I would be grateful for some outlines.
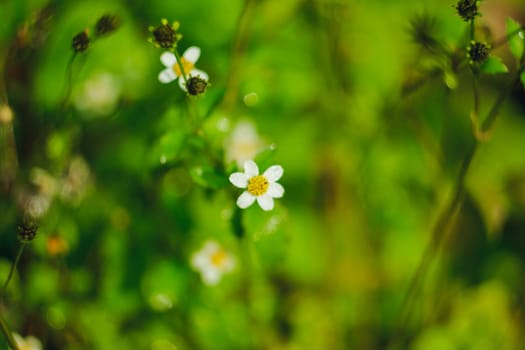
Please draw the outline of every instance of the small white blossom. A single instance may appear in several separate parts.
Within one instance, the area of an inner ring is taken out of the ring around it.
[[[231,174],[229,180],[235,187],[247,189],[238,197],[237,204],[242,210],[252,205],[256,200],[262,209],[266,211],[272,210],[274,206],[274,202],[273,198],[281,198],[284,194],[284,188],[277,182],[282,176],[284,171],[282,167],[278,165],[274,165],[270,167],[261,175],[259,175],[259,170],[255,162],[249,160],[244,163],[244,173],[239,172]]]
[[[160,59],[162,63],[166,68],[160,72],[158,78],[161,83],[167,84],[179,78],[179,85],[183,91],[187,91],[182,73],[178,63],[177,64],[176,56],[172,52],[166,51],[161,55]],[[199,58],[201,51],[199,47],[193,46],[187,49],[183,54],[181,58],[181,62],[187,79],[191,76],[199,76],[201,79],[208,80],[208,75],[203,71],[195,68],[195,64]]]
[[[230,272],[235,266],[235,261],[231,254],[226,251],[215,241],[207,241],[199,251],[193,254],[191,261],[192,267],[200,272],[203,282],[208,285],[216,285],[224,273]]]
[[[13,337],[17,345],[19,350],[42,350],[43,348],[41,343],[40,340],[33,336],[28,336],[25,338],[21,337],[18,333],[13,333]]]
[[[227,162],[235,161],[240,168],[243,165],[245,161],[253,159],[260,151],[264,149],[264,144],[257,132],[256,128],[252,122],[245,120],[236,124],[225,144],[225,157]]]

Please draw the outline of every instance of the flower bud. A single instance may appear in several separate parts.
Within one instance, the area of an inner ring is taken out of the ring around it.
[[[17,226],[18,235],[22,242],[29,242],[33,240],[37,234],[38,226],[33,220],[29,219],[25,219]]]
[[[78,53],[85,51],[89,47],[90,39],[86,29],[84,31],[79,33],[73,37],[72,42],[72,47],[75,52]]]
[[[481,64],[486,61],[489,57],[490,51],[490,46],[484,43],[472,41],[467,48],[467,55],[470,64]]]
[[[98,20],[95,26],[95,36],[99,37],[103,36],[108,35],[117,30],[120,25],[120,21],[119,21],[118,17],[117,17],[113,15],[104,15]]]
[[[480,15],[478,11],[478,9],[480,2],[479,0],[459,0],[455,8],[456,8],[457,14],[465,21],[469,21]]]
[[[187,90],[190,95],[198,95],[204,93],[208,84],[209,83],[198,75],[197,76],[193,76],[188,79],[186,86]]]
[[[149,29],[152,33],[153,37],[149,39],[155,46],[166,49],[171,50],[175,49],[178,41],[182,38],[182,35],[178,34],[177,31],[179,27],[179,22],[174,22],[171,26],[166,19],[163,19],[160,26],[154,27],[150,27]]]

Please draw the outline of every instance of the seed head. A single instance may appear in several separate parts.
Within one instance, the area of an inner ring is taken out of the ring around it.
[[[105,15],[101,17],[100,17],[95,26],[95,36],[99,37],[103,36],[108,35],[117,30],[120,25],[120,21],[117,16],[111,15]]]
[[[73,37],[72,42],[72,47],[74,51],[78,53],[83,52],[89,47],[90,39],[87,30],[84,30]]]
[[[486,61],[489,57],[490,51],[490,47],[488,44],[479,42],[472,41],[467,48],[467,55],[470,64],[481,64]]]
[[[25,219],[17,226],[18,235],[21,241],[25,242],[29,242],[33,240],[37,234],[38,226],[33,220],[29,219]]]
[[[459,0],[455,7],[458,15],[465,21],[469,21],[480,15],[478,11],[478,9],[480,2],[479,0]]]
[[[188,80],[186,86],[187,90],[190,95],[198,95],[204,93],[208,84],[209,83],[198,75],[196,76],[191,76]]]
[[[148,40],[151,42],[157,47],[170,50],[174,50],[177,46],[177,42],[182,38],[182,35],[177,33],[178,28],[180,26],[178,22],[174,22],[171,26],[166,19],[163,19],[160,26],[154,27],[150,27],[149,29],[153,37]]]

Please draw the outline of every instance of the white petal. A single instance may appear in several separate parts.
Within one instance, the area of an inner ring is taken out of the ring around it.
[[[245,174],[249,177],[257,176],[259,173],[259,172],[258,168],[255,162],[251,160],[248,160],[244,162],[244,166]]]
[[[169,51],[165,52],[161,55],[160,59],[163,65],[171,69],[176,62],[176,58],[174,54],[171,52],[167,52]]]
[[[162,71],[159,74],[158,78],[160,82],[166,84],[171,82],[178,78],[177,77],[174,71],[170,68],[167,68]]]
[[[230,175],[229,180],[233,185],[239,188],[246,188],[248,184],[249,177],[243,173],[238,172]]]
[[[217,251],[220,250],[220,247],[218,243],[212,240],[208,240],[205,244],[201,251],[201,252],[207,256],[207,258],[212,255]]]
[[[218,270],[214,268],[208,268],[210,269],[203,270],[201,275],[202,277],[203,282],[208,285],[216,285],[219,281],[221,276],[221,272]]]
[[[237,200],[237,206],[238,204],[239,208],[244,209],[252,205],[256,199],[257,198],[248,192],[246,191],[239,196]]]
[[[265,194],[257,197],[257,201],[260,206],[264,211],[268,211],[272,210],[274,206],[274,202],[273,198],[269,195],[267,194]]]
[[[201,52],[200,48],[196,46],[191,46],[193,47],[189,47],[183,54],[184,59],[194,64],[199,59]]]
[[[197,253],[193,254],[191,261],[191,264],[194,269],[201,270],[208,264],[208,260],[207,255],[203,254],[202,250]]]
[[[264,174],[265,178],[270,182],[274,182],[280,179],[283,174],[284,170],[283,169],[280,165],[275,165],[270,167],[264,172]]]
[[[186,83],[183,77],[180,77],[178,82],[180,87],[183,91],[187,91],[186,87]]]
[[[270,183],[267,193],[268,195],[274,198],[281,198],[284,194],[284,190],[283,186],[278,183],[274,182],[272,183]]]
[[[199,69],[193,69],[189,74],[189,76],[194,77],[198,76],[202,79],[206,80],[207,82],[209,79],[209,77],[207,73]]]
[[[26,338],[26,344],[28,349],[35,350],[41,350],[42,348],[42,344],[40,341],[40,340],[33,336],[29,336],[27,337]]]

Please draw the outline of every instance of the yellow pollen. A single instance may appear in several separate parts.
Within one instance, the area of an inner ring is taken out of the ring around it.
[[[269,185],[268,181],[264,176],[260,175],[250,178],[247,188],[248,192],[256,196],[258,196],[262,195],[267,192]]]
[[[184,73],[185,73],[187,77],[191,70],[193,70],[194,66],[194,64],[188,61],[183,57],[181,57],[181,62],[184,69]],[[178,63],[175,63],[172,68],[175,73],[177,77],[181,77],[182,75],[180,68]]]
[[[221,250],[218,250],[212,254],[210,258],[212,265],[214,265],[216,267],[222,267],[225,263],[227,259],[227,255],[225,251]]]

